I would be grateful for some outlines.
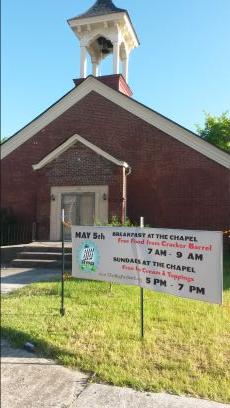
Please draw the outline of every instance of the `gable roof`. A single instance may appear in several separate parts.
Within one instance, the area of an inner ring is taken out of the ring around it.
[[[82,99],[92,91],[97,93],[124,109],[179,141],[221,165],[229,169],[230,167],[230,155],[204,140],[196,134],[160,114],[118,91],[106,85],[92,76],[88,76],[83,82],[69,92],[44,112],[10,138],[3,143],[1,147],[1,158],[3,159],[18,147],[32,137],[38,132]]]
[[[68,149],[77,142],[80,142],[87,147],[92,150],[99,155],[110,161],[115,164],[122,167],[129,168],[130,166],[125,162],[119,160],[115,158],[106,152],[79,135],[77,134],[76,134],[72,136],[66,141],[60,145],[43,158],[39,163],[33,165],[33,170],[38,170],[42,168],[55,159],[65,152]]]

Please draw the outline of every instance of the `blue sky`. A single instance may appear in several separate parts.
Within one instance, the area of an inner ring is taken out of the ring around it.
[[[118,7],[126,8],[129,12],[141,43],[140,47],[131,54],[129,74],[129,83],[134,93],[132,97],[191,130],[195,130],[195,123],[203,124],[204,110],[217,115],[230,108],[230,0],[137,0],[113,0]],[[10,136],[61,97],[73,87],[72,78],[79,78],[79,45],[66,20],[84,11],[93,4],[93,0],[40,0],[36,2],[29,0],[2,0],[2,136]],[[112,65],[106,64],[103,74],[112,74]]]

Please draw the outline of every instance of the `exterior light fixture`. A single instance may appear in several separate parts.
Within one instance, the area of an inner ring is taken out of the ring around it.
[[[51,194],[51,201],[55,201],[55,197],[54,194]]]
[[[106,201],[107,199],[107,194],[105,192],[103,195],[103,200]]]

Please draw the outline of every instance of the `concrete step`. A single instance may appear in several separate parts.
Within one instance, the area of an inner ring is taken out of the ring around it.
[[[62,252],[52,252],[28,251],[24,251],[17,254],[17,259],[36,259],[49,260],[53,260],[60,261],[62,258]],[[72,253],[66,253],[65,251],[65,260],[67,261],[71,261],[72,259]]]
[[[35,246],[29,245],[26,247],[24,247],[24,251],[33,252],[40,252],[44,253],[48,252],[57,253],[61,253],[62,251],[62,250],[61,246],[56,247],[52,246]],[[65,247],[65,253],[72,253],[72,248],[70,247]]]
[[[48,268],[57,269],[61,269],[62,265],[62,262],[60,261],[55,260],[51,259],[25,259],[21,258],[19,259],[15,259],[11,261],[11,265],[12,267],[23,268],[43,268],[47,269]],[[68,260],[65,260],[65,270],[71,270],[72,266],[72,262]]]

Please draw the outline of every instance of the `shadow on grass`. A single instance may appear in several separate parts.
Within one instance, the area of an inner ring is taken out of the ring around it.
[[[19,330],[15,330],[9,327],[3,327],[1,330],[2,345],[1,350],[1,357],[9,357],[34,358],[46,358],[53,359],[56,361],[49,364],[60,364],[61,357],[64,356],[70,359],[75,359],[75,354],[67,351],[58,347],[55,347],[46,342]],[[31,343],[35,346],[36,353],[31,353],[24,351],[24,345],[27,341]],[[87,375],[92,375],[92,373],[88,371]],[[29,359],[27,363],[29,365]],[[41,365],[43,364],[41,361]]]
[[[61,272],[58,270],[32,268],[29,270],[19,272],[16,268],[15,273],[12,268],[10,271],[2,269],[1,284],[28,284],[36,282],[52,282],[59,281],[61,276]]]
[[[224,266],[224,271],[223,282],[223,286],[224,290],[226,290],[230,289],[230,252],[226,251],[225,253],[224,251],[224,258],[223,256]]]

